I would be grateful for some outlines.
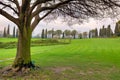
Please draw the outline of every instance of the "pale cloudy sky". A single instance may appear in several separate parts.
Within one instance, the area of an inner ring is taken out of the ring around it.
[[[82,24],[73,24],[72,26],[68,26],[68,24],[67,23],[62,21],[61,18],[57,18],[59,19],[50,22],[46,21],[48,22],[42,21],[40,22],[36,28],[33,33],[33,35],[36,35],[41,33],[42,29],[46,29],[50,30],[50,29],[54,28],[54,30],[60,29],[63,30],[67,29],[71,30],[75,29],[80,32],[88,31],[92,29],[96,28],[100,29],[98,28],[101,28],[104,24],[106,28],[110,23],[112,30],[114,30],[116,21],[114,20],[109,19],[111,18],[107,18],[100,20],[96,20],[91,18],[91,19],[88,20],[90,21],[85,22]],[[0,15],[0,31],[4,29],[3,28],[8,26],[9,23],[11,27],[11,32],[12,34],[12,30],[15,25],[16,27],[16,25],[7,19]]]

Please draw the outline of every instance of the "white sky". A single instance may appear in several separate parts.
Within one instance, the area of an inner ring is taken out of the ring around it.
[[[41,21],[36,28],[33,33],[33,35],[41,34],[42,29],[46,29],[47,28],[49,30],[53,28],[54,28],[54,30],[60,29],[63,30],[67,29],[71,30],[75,29],[80,32],[88,31],[95,28],[99,29],[100,28],[101,28],[104,24],[106,28],[110,23],[112,30],[114,30],[116,21],[114,20],[109,19],[111,18],[105,18],[101,20],[95,20],[91,18],[91,19],[88,20],[90,21],[85,22],[82,24],[81,25],[77,24],[73,24],[72,26],[68,26],[66,22],[63,22],[59,17],[58,19],[50,22]],[[6,28],[8,25],[9,23],[11,27],[11,32],[12,34],[12,30],[15,25],[16,27],[16,25],[4,17],[0,15],[0,31],[4,29],[5,26]]]

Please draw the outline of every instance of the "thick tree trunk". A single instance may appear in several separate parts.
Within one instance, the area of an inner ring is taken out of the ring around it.
[[[23,67],[29,68],[34,67],[34,65],[31,61],[31,54],[30,50],[31,36],[32,31],[31,30],[29,27],[25,27],[22,31],[19,31],[18,43],[17,48],[17,52],[15,60],[13,66],[14,68],[19,67],[21,69]]]

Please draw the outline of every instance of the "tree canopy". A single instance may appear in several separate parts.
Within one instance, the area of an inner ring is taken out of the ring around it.
[[[114,14],[116,15],[118,10],[117,11],[117,7],[120,7],[120,0],[0,0],[0,14],[4,16],[8,19],[15,23],[15,24],[20,25],[19,20],[20,20],[19,17],[23,15],[21,14],[25,13],[25,15],[27,15],[25,19],[26,19],[30,18],[30,20],[34,20],[33,22],[31,21],[31,28],[34,29],[35,27],[39,22],[50,14],[52,14],[54,18],[59,16],[66,17],[67,17],[67,19],[72,21],[72,19],[68,19],[68,17],[71,18],[77,18],[77,20],[82,21],[89,18],[90,17],[100,17],[107,16],[111,14],[113,15]],[[10,14],[13,13],[13,15]],[[50,17],[52,15],[48,16]],[[113,11],[114,13],[112,13]],[[25,21],[27,20],[23,20]]]

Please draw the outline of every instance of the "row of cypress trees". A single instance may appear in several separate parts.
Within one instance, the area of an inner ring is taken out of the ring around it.
[[[66,30],[62,32],[62,30],[58,30],[54,31],[54,29],[48,31],[47,29],[42,29],[41,38],[47,38],[50,33],[52,37],[51,37],[52,39],[54,35],[60,36],[59,37],[59,39],[61,34],[63,39],[65,36],[69,36],[69,35],[73,36],[74,40],[75,39],[77,34],[78,36],[78,38],[85,38],[83,37],[88,38],[99,38],[97,37],[102,38],[106,38],[115,37],[119,37],[120,35],[120,22],[119,20],[116,24],[114,31],[114,34],[113,32],[110,25],[107,26],[107,28],[105,28],[104,24],[103,27],[99,29],[99,32],[97,28],[90,30],[89,33],[85,32],[81,33],[79,33],[75,30],[71,31],[70,30]]]
[[[53,29],[48,31],[47,29],[42,29],[41,36],[41,38],[51,38],[49,37],[54,38],[52,37],[62,38],[69,37],[70,39],[71,35],[75,40],[77,34],[77,30],[71,30],[73,31],[67,30],[64,31],[60,30],[55,30]]]
[[[14,37],[12,38],[18,37],[18,30],[15,26],[12,31],[12,36],[10,33],[10,25],[7,26],[9,27],[4,27],[3,33],[3,37],[9,37],[7,38],[12,37]]]

